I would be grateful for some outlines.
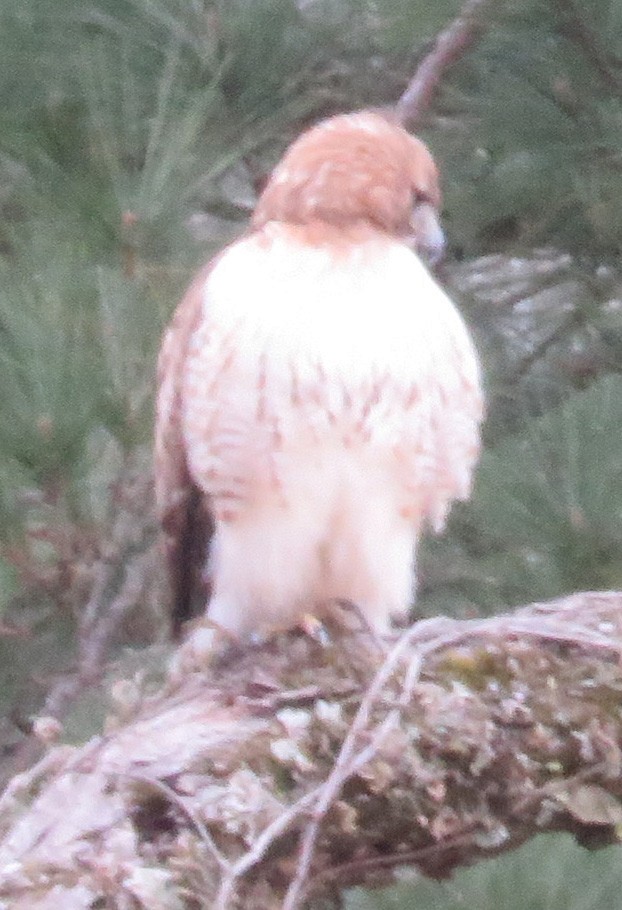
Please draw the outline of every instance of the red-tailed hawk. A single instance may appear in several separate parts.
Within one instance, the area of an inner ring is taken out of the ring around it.
[[[196,580],[209,577],[208,619],[236,635],[295,626],[304,614],[324,615],[336,601],[353,601],[374,630],[386,632],[392,616],[403,616],[413,600],[415,547],[423,527],[441,530],[452,500],[467,498],[478,450],[482,402],[478,361],[460,314],[423,265],[420,255],[439,253],[443,237],[436,217],[440,199],[436,166],[425,145],[379,113],[363,112],[333,117],[308,130],[288,148],[259,199],[249,231],[200,272],[182,300],[164,337],[159,363],[155,459],[157,501],[164,530],[178,617],[185,615]]]

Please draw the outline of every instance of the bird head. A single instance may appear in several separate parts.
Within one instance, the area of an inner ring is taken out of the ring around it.
[[[442,254],[445,238],[437,215],[441,199],[437,167],[426,145],[380,112],[363,111],[329,118],[306,131],[289,147],[275,169],[258,201],[253,218],[253,226],[259,228],[271,221],[310,226],[324,225],[344,231],[365,227],[402,239],[429,261],[436,262]]]

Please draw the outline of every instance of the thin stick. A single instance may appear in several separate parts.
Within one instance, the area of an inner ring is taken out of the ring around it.
[[[166,797],[168,801],[179,808],[187,817],[193,825],[207,848],[213,855],[221,869],[229,870],[232,866],[218,848],[203,822],[192,808],[174,789],[164,782],[148,775],[135,772],[119,772],[117,776],[140,782],[152,788]]]
[[[376,674],[362,700],[330,773],[321,789],[315,810],[303,836],[296,874],[287,891],[282,910],[294,910],[298,907],[305,883],[308,877],[318,835],[321,824],[330,806],[337,796],[350,774],[358,737],[367,727],[372,708],[405,652],[411,644],[415,633],[421,634],[415,625],[404,632],[386,658]],[[392,712],[381,726],[383,730],[387,721],[393,723],[395,712]]]
[[[374,757],[386,735],[399,721],[399,711],[393,709],[377,730],[369,746],[355,757],[354,750],[358,737],[367,727],[371,710],[402,656],[418,639],[423,641],[411,656],[400,700],[400,707],[405,707],[410,703],[415,686],[419,679],[424,658],[439,650],[456,645],[463,640],[487,633],[524,635],[586,647],[609,650],[619,653],[620,647],[605,636],[581,627],[569,627],[565,624],[524,616],[495,618],[464,623],[441,618],[417,623],[402,635],[382,665],[368,689],[355,716],[332,770],[323,786],[312,817],[303,835],[296,874],[287,891],[282,910],[295,910],[299,907],[309,875],[321,824],[328,810],[338,795],[348,777]],[[430,631],[439,626],[442,631],[430,639]]]
[[[316,788],[301,798],[266,827],[255,841],[251,849],[236,862],[222,882],[212,910],[230,910],[236,885],[240,878],[263,858],[266,852],[276,839],[282,835],[301,815],[305,814],[319,795],[321,788]]]
[[[412,125],[418,121],[427,110],[446,71],[461,59],[476,41],[484,29],[484,18],[480,13],[491,0],[467,0],[457,17],[437,36],[433,49],[424,57],[404,92],[396,104],[396,112],[401,122]]]

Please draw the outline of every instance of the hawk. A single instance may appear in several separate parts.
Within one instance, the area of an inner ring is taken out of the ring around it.
[[[187,617],[196,586],[210,587],[206,618],[236,637],[293,627],[308,613],[322,619],[337,601],[353,602],[372,629],[385,634],[393,617],[404,617],[414,597],[416,544],[423,529],[442,530],[452,500],[468,498],[479,447],[482,396],[477,355],[461,316],[427,269],[423,259],[439,255],[444,240],[437,216],[440,200],[437,169],[426,145],[380,113],[366,111],[332,117],[308,129],[286,150],[259,199],[248,231],[199,272],[177,309],[163,339],[159,361],[155,454],[156,493],[178,619]]]

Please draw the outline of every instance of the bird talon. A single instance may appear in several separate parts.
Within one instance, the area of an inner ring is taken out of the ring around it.
[[[299,622],[299,626],[306,635],[323,647],[328,647],[331,643],[331,638],[325,625],[314,615],[310,613],[305,613]]]

